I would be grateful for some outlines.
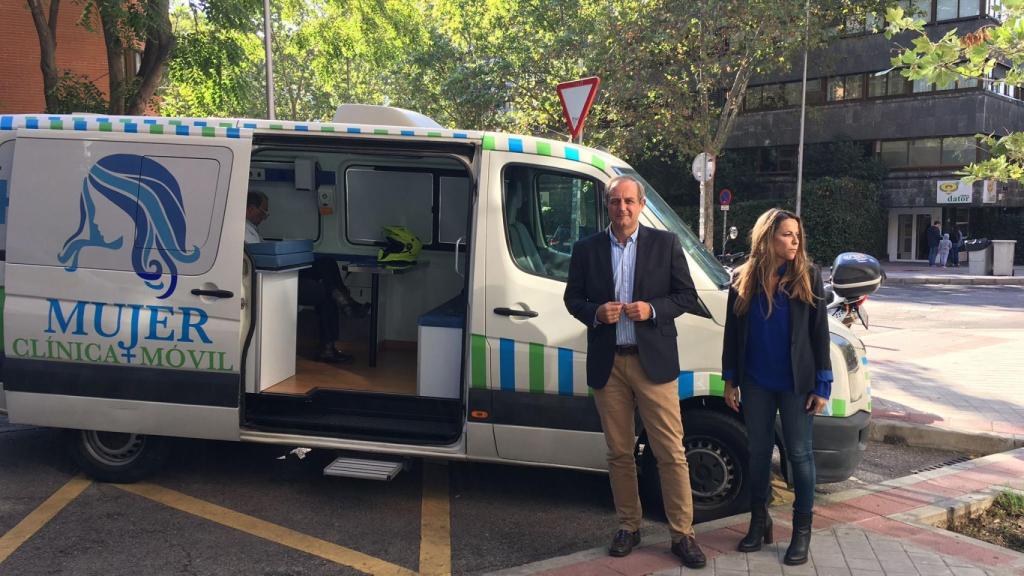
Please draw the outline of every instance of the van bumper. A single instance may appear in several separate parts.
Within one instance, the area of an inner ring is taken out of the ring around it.
[[[815,458],[817,483],[826,483],[843,481],[849,478],[860,463],[868,442],[870,418],[870,412],[859,411],[849,417],[835,417],[817,416],[814,421],[813,438],[813,450]]]

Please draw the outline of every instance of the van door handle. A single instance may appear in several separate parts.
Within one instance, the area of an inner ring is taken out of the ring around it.
[[[218,298],[229,298],[233,297],[233,292],[227,290],[215,289],[211,289],[209,290],[196,288],[191,290],[191,294],[198,296],[204,296]]]
[[[531,318],[537,317],[540,313],[530,310],[518,310],[505,307],[494,308],[494,313],[504,316],[511,316]]]

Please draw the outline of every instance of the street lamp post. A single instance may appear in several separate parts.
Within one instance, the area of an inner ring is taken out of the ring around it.
[[[798,217],[801,213],[802,179],[805,125],[806,103],[807,84],[808,50],[807,42],[809,22],[809,9],[810,1],[807,0],[805,10],[805,46],[803,58],[803,71],[800,114],[800,127],[798,153],[798,169],[796,191],[795,212]]]
[[[273,70],[272,45],[272,28],[270,6],[270,0],[263,0],[264,18],[265,49],[266,69],[266,92],[268,112],[268,119],[272,120],[275,119],[275,102],[274,93]]]

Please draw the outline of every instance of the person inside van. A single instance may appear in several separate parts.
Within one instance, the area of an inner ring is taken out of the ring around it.
[[[300,303],[314,306],[318,319],[318,330],[320,350],[316,359],[321,362],[346,364],[353,362],[353,357],[336,349],[336,342],[340,333],[339,322],[339,309],[343,309],[351,316],[365,315],[365,306],[357,303],[353,300],[340,275],[337,265],[333,259],[319,258],[314,260],[313,266],[300,270],[298,298]],[[245,244],[258,243],[263,241],[256,227],[268,217],[270,212],[269,199],[263,192],[252,191],[247,195]]]
[[[247,194],[245,244],[262,242],[262,238],[256,227],[265,220],[269,215],[269,202],[267,197],[264,193],[257,191],[251,191]]]

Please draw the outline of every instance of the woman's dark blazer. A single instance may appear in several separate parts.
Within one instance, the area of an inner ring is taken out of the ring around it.
[[[812,306],[798,300],[791,300],[789,304],[791,332],[790,352],[796,393],[805,395],[815,389],[816,378],[820,375],[831,380],[830,338],[823,283],[819,268],[813,265],[811,284],[816,306]],[[722,360],[723,378],[730,374],[733,386],[742,387],[745,379],[745,365],[748,328],[747,316],[736,316],[734,309],[738,293],[730,286],[727,307]]]

